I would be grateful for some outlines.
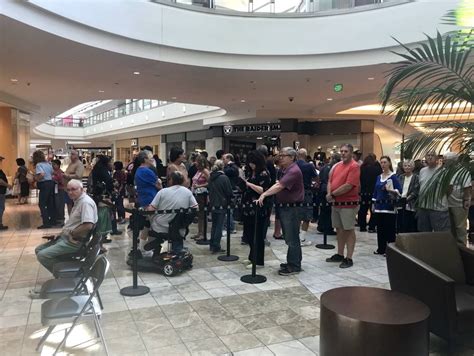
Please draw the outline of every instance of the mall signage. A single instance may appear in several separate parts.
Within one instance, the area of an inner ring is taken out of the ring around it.
[[[267,124],[261,124],[239,125],[227,125],[223,126],[224,135],[228,136],[234,134],[257,134],[264,133],[279,132],[281,131],[281,127],[280,123],[271,123]]]
[[[138,138],[134,138],[136,139],[131,139],[131,147],[137,147],[138,145]]]

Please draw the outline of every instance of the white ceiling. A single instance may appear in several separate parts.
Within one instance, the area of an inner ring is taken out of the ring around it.
[[[265,120],[283,118],[329,119],[338,112],[351,107],[377,102],[377,95],[384,82],[384,76],[391,65],[383,64],[373,66],[307,71],[257,71],[220,69],[172,64],[114,53],[84,45],[52,35],[6,17],[0,15],[0,100],[14,106],[36,108],[33,117],[34,124],[46,121],[49,116],[53,116],[82,102],[105,99],[148,98],[216,106],[225,108],[229,114]],[[344,83],[344,91],[336,94],[332,87],[336,83]],[[11,83],[12,78],[19,79],[16,83]],[[141,75],[134,75],[133,71],[139,71]],[[295,97],[291,103],[288,97]],[[369,82],[368,77],[376,78]],[[388,125],[391,120],[385,120]]]

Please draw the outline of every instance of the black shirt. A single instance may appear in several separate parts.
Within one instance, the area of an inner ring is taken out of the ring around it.
[[[7,183],[8,183],[7,177],[6,176],[4,172],[0,168],[0,179],[1,179]],[[6,194],[7,187],[5,186],[0,186],[0,194]]]
[[[256,175],[248,178],[248,182],[254,184],[263,188],[263,192],[269,189],[271,185],[270,182],[271,179],[269,173],[265,170]],[[245,204],[251,204],[261,196],[250,187],[246,187],[245,191],[243,192],[242,203]],[[244,208],[244,215],[254,215],[254,208]],[[266,209],[260,209],[260,217],[266,212]],[[264,201],[267,202],[267,199]]]

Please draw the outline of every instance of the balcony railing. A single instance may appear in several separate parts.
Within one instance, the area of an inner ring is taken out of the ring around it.
[[[282,15],[287,14],[291,15],[304,14],[309,14],[319,12],[335,10],[351,9],[363,6],[372,5],[378,6],[389,5],[393,3],[403,3],[413,1],[411,0],[150,0],[153,2],[166,4],[169,3],[192,6],[214,10],[221,10],[225,12],[241,12],[258,15],[259,14],[271,14]]]
[[[128,103],[122,104],[116,107],[85,118],[59,117],[52,118],[47,121],[47,124],[60,127],[87,127],[119,118],[140,112],[152,109],[172,103],[171,102],[148,99],[137,99]]]

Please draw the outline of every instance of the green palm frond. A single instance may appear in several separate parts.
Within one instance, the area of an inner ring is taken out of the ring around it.
[[[470,182],[474,172],[474,167],[469,161],[469,157],[461,155],[459,159],[451,164],[447,164],[437,170],[431,179],[429,179],[425,186],[420,192],[417,205],[423,207],[436,207],[442,199],[450,194],[450,190],[453,185],[463,186],[463,182],[467,180]]]
[[[436,39],[427,36],[427,43],[421,43],[416,48],[411,48],[397,41],[408,53],[395,53],[405,59],[389,72],[389,78],[381,93],[383,112],[390,115],[396,115],[395,122],[403,126],[410,120],[414,120],[421,115],[456,114],[467,112],[474,103],[474,86],[472,82],[472,76],[474,72],[474,64],[468,64],[468,59],[470,55],[472,46],[466,46],[453,39],[449,34],[444,39],[438,31]]]

